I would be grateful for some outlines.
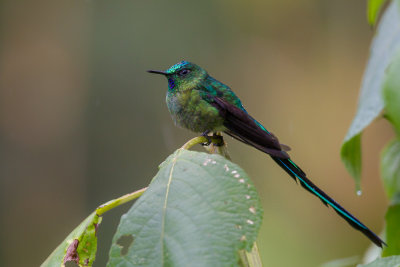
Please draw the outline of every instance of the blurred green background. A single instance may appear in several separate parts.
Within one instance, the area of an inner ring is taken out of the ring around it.
[[[1,0],[0,8],[0,266],[38,266],[77,224],[99,205],[108,200],[146,186],[157,171],[157,165],[194,134],[173,126],[165,104],[166,80],[146,73],[146,69],[164,69],[183,59],[192,61],[207,69],[211,75],[231,86],[241,99],[250,113],[292,148],[291,156],[308,174],[313,181],[376,232],[381,232],[387,201],[384,197],[378,169],[379,151],[392,135],[389,125],[381,119],[368,129],[363,138],[363,195],[356,197],[354,184],[339,158],[340,146],[355,112],[359,87],[373,32],[365,20],[366,1],[290,0],[204,0],[200,1],[122,0],[56,0]],[[244,168],[254,180],[262,199],[265,215],[258,242],[264,266],[316,266],[334,259],[362,255],[370,241],[298,186],[264,154],[228,137],[229,149],[233,160]],[[107,260],[110,243],[121,214],[129,208],[129,204],[106,214],[99,231],[99,249],[95,266],[104,266]]]

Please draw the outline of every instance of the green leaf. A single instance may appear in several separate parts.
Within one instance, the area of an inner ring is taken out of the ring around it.
[[[384,257],[396,255],[400,255],[400,226],[399,228],[400,222],[400,193],[398,193],[396,199],[389,207],[385,217],[386,221],[386,241],[388,246],[384,248],[382,255]]]
[[[381,163],[380,168],[381,176],[383,180],[385,191],[390,200],[396,193],[400,193],[400,140],[396,138],[396,139],[389,142],[382,152],[381,157]]]
[[[95,212],[90,215],[76,228],[71,232],[68,236],[52,253],[45,261],[41,266],[44,267],[64,266],[68,262],[74,262],[78,266],[92,266],[96,254],[97,248],[97,240],[96,233],[97,227],[101,222],[101,217],[97,216]]]
[[[388,69],[387,73],[387,77],[384,88],[383,93],[385,104],[385,115],[395,128],[398,137],[387,145],[383,151],[381,157],[381,175],[383,180],[386,193],[392,201],[392,203],[387,212],[386,217],[386,238],[388,245],[384,250],[382,254],[384,256],[400,255],[400,189],[400,127],[400,54],[398,51],[397,55]]]
[[[320,267],[344,267],[355,266],[359,261],[360,263],[360,256],[352,256],[350,257],[337,259],[326,262],[320,265]]]
[[[357,112],[350,127],[342,145],[341,154],[342,159],[350,173],[354,178],[359,189],[361,173],[361,154],[360,137],[362,132],[374,119],[378,117],[384,107],[384,103],[382,97],[382,89],[385,77],[385,70],[396,54],[400,45],[400,18],[398,4],[400,1],[398,0],[392,2],[385,11],[379,24],[371,47],[369,60],[363,77]]]
[[[358,133],[360,134],[354,136],[350,141],[346,142],[342,145],[341,152],[341,157],[344,164],[347,169],[354,179],[355,181],[357,190],[361,189],[360,188],[361,172],[362,161],[361,163],[361,133]]]
[[[371,26],[374,26],[376,22],[376,20],[383,5],[386,1],[387,0],[368,0],[367,12],[367,16],[368,22]]]
[[[387,72],[385,84],[384,83],[383,95],[385,106],[385,114],[388,119],[394,127],[396,131],[398,136],[400,136],[400,53],[398,52],[396,56],[388,67]]]
[[[357,267],[400,267],[400,256],[390,256],[392,257],[380,258],[379,258],[368,264],[361,265],[357,265]]]
[[[262,219],[263,212],[258,195],[252,182],[241,168],[221,156],[179,149],[164,162],[160,166],[160,170],[153,179],[149,187],[126,214],[122,216],[121,221],[113,240],[108,266],[237,266],[239,258],[238,251],[244,249],[250,250],[256,238]]]

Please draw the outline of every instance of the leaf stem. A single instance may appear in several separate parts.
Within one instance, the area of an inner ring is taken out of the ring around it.
[[[254,243],[251,251],[249,252],[245,250],[240,250],[239,253],[240,259],[240,263],[242,267],[262,267],[262,264],[258,249],[257,243],[255,241]]]
[[[199,137],[196,137],[190,140],[184,144],[181,148],[182,149],[188,150],[193,147],[193,146],[197,144],[206,143],[208,141],[206,137],[202,136],[197,136]]]
[[[127,194],[116,199],[111,200],[106,203],[99,206],[96,210],[96,214],[100,216],[104,214],[106,212],[114,208],[133,200],[139,197],[146,191],[147,187],[143,188],[134,192]]]
[[[193,147],[194,145],[208,143],[206,142],[211,141],[211,144],[207,146],[204,146],[206,150],[210,153],[215,154],[219,154],[223,156],[229,160],[231,160],[231,159],[227,151],[226,144],[224,141],[223,137],[220,132],[216,132],[211,136],[207,136],[210,138],[208,139],[204,136],[199,136],[192,139],[185,143],[181,148],[187,150]]]

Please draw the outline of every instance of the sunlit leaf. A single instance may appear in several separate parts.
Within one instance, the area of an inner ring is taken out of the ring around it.
[[[369,60],[363,77],[357,112],[350,127],[342,145],[341,154],[342,159],[350,173],[354,177],[358,190],[359,188],[361,173],[361,148],[360,141],[362,131],[382,112],[384,105],[382,97],[382,89],[385,77],[385,71],[387,67],[393,59],[400,46],[400,29],[399,0],[392,2],[383,14],[382,19],[377,28],[377,31],[371,46]]]
[[[367,16],[368,22],[371,26],[375,25],[377,18],[382,7],[386,0],[368,0],[367,12]]]
[[[262,210],[257,193],[252,182],[241,168],[219,155],[213,155],[179,149],[162,164],[159,171],[152,181],[148,189],[122,218],[114,238],[110,253],[109,266],[237,266],[239,258],[238,251],[242,249],[250,249],[256,238],[262,219]]]
[[[46,267],[65,266],[69,261],[75,264],[71,266],[92,266],[96,254],[97,248],[97,239],[96,235],[97,227],[101,222],[101,218],[94,213],[92,213],[76,228],[72,231],[69,235],[50,255],[41,266]]]

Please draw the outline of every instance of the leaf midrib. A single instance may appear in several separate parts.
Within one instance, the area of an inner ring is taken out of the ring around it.
[[[160,239],[161,247],[161,263],[164,264],[164,244],[163,240],[164,240],[165,227],[165,223],[166,211],[170,187],[172,180],[172,176],[175,166],[177,162],[178,157],[181,151],[179,151],[175,156],[172,163],[171,169],[169,174],[166,192],[164,204],[163,209],[161,231]]]

